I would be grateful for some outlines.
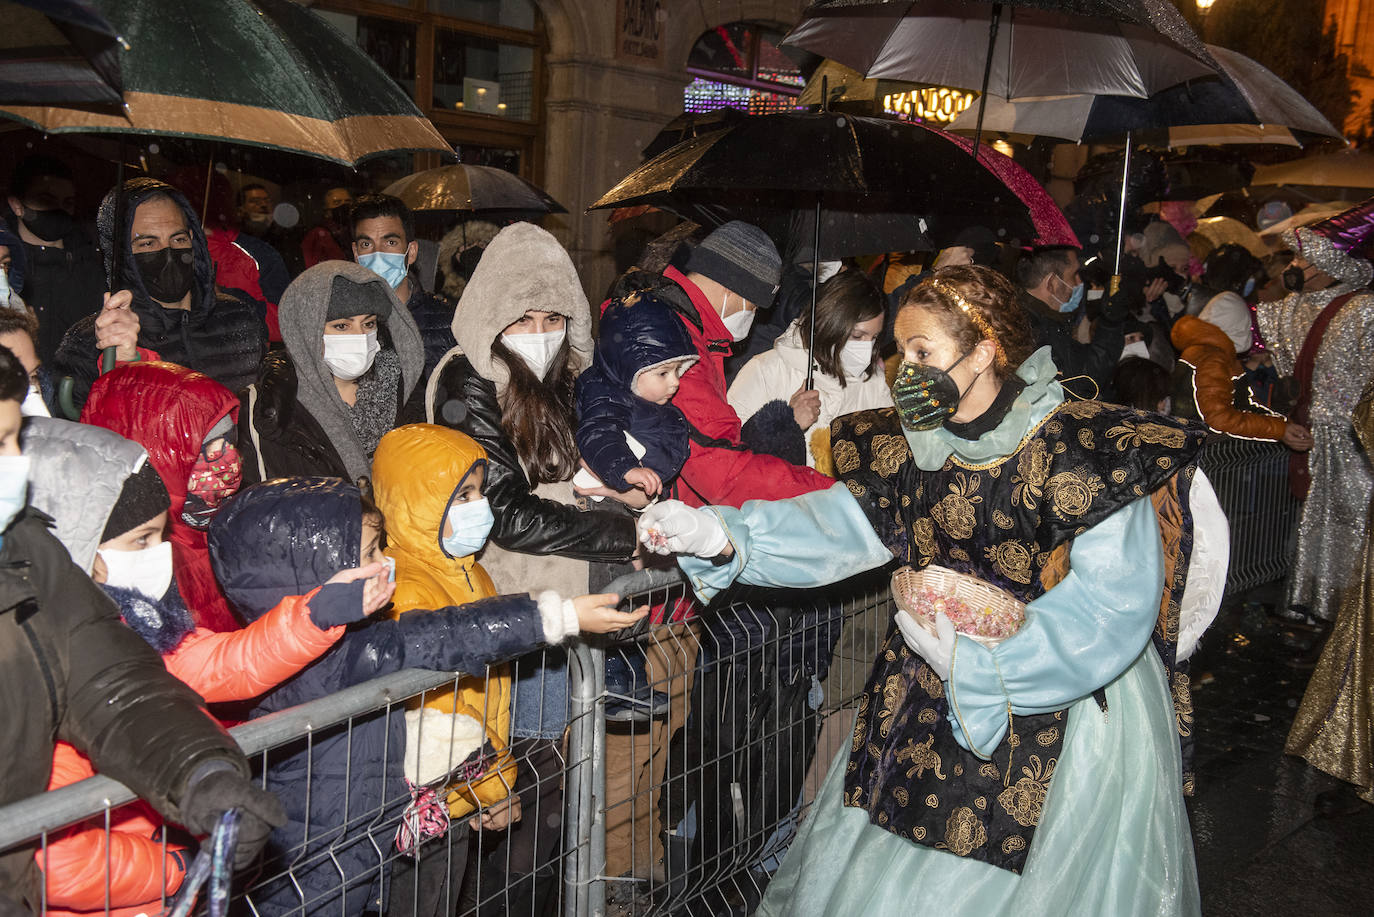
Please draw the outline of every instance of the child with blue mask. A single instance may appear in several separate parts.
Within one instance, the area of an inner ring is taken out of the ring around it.
[[[402,621],[421,609],[461,605],[496,595],[495,586],[475,557],[485,545],[495,519],[484,492],[487,467],[486,451],[474,440],[458,430],[431,424],[414,424],[396,428],[381,439],[371,470],[376,502],[387,521],[387,553],[396,563],[396,584],[392,614]],[[511,789],[518,785],[516,764],[510,750],[511,680],[508,666],[492,666],[482,675],[473,675],[429,694],[407,714],[406,776],[413,785],[434,787],[451,820],[465,819],[468,823],[422,845],[418,867],[409,859],[394,867],[393,899],[410,908],[417,873],[437,875],[448,868],[452,887],[459,887],[471,831],[501,829],[520,818],[521,805]],[[569,607],[577,603],[602,602],[607,596],[564,599],[551,592],[538,596],[542,606]],[[606,623],[637,620],[637,616],[604,609]],[[465,764],[463,780],[445,780],[458,764]],[[420,884],[419,896],[441,889],[428,882]]]

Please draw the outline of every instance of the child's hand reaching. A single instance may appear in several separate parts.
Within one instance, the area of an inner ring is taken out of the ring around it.
[[[658,474],[646,467],[638,467],[625,473],[625,480],[633,486],[643,491],[648,497],[655,497],[662,489],[662,481]]]
[[[340,571],[330,578],[309,602],[310,615],[313,623],[323,630],[365,619],[385,606],[390,601],[396,584],[389,582],[389,569],[386,563],[378,562]],[[349,586],[361,581],[361,602],[358,601],[358,588]]]
[[[617,593],[583,595],[571,600],[577,613],[580,632],[609,633],[629,627],[646,616],[648,612],[648,606],[644,605],[632,612],[621,612],[617,608],[620,597]]]

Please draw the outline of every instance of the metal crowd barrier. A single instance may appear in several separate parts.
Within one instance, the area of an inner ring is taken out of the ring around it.
[[[1226,592],[1228,596],[1238,595],[1254,587],[1281,579],[1288,573],[1294,552],[1294,538],[1301,504],[1289,493],[1288,474],[1291,452],[1281,444],[1240,439],[1217,435],[1208,438],[1199,463],[1213,485],[1230,526],[1231,550]]]
[[[362,808],[351,796],[402,751],[389,743],[356,760],[352,743],[378,718],[397,712],[429,690],[455,685],[458,675],[408,670],[234,727],[231,731],[253,765],[255,778],[272,787],[282,767],[296,767],[305,775],[303,798],[286,800],[289,807],[339,813],[347,823],[346,834],[308,832],[297,850],[270,855],[236,877],[231,914],[364,914],[381,910],[371,893],[319,894],[320,877],[374,892],[382,881],[393,889],[386,914],[416,914],[414,886],[440,888],[436,913],[468,915],[743,914],[753,910],[838,749],[848,746],[852,709],[891,618],[885,575],[877,574],[824,590],[802,592],[734,590],[703,611],[691,599],[676,569],[641,571],[607,585],[632,606],[650,604],[658,623],[611,639],[568,645],[569,725],[565,743],[544,743],[553,764],[517,753],[516,791],[531,792],[531,781],[562,781],[561,812],[524,808],[519,823],[561,826],[561,842],[533,872],[553,879],[543,893],[531,893],[531,871],[513,862],[505,829],[474,831],[456,819],[443,839],[422,844],[421,878],[411,880],[409,896],[393,893],[401,860],[395,841],[406,799],[389,792],[380,804]],[[108,913],[132,902],[111,898],[109,838],[135,801],[131,793],[115,781],[99,776],[0,809],[0,851],[22,844],[37,846],[40,864],[50,865],[70,829],[103,832],[102,862],[85,867],[104,870],[103,906],[86,904],[87,913]],[[194,855],[194,841],[174,831],[157,835],[165,871],[148,884],[161,889],[168,863]],[[170,894],[140,911],[152,917],[168,912]],[[466,862],[466,877],[456,887],[454,867]]]

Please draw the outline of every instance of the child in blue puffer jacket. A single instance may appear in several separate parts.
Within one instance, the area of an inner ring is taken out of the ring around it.
[[[405,704],[397,703],[342,725],[317,731],[301,749],[272,754],[265,778],[287,808],[287,825],[272,831],[268,866],[281,872],[248,895],[260,915],[386,912],[387,887],[400,816],[412,799],[404,774]],[[536,598],[510,594],[432,611],[412,611],[396,619],[375,617],[353,626],[319,659],[261,699],[250,715],[256,717],[301,704],[404,668],[481,673],[489,663],[503,661],[583,631],[607,632],[631,625],[645,614],[615,611],[616,595],[590,595],[567,600],[547,591]],[[277,480],[247,488],[222,507],[209,528],[209,549],[214,572],[226,596],[245,622],[251,622],[308,582],[317,587],[340,570],[386,560],[379,547],[384,533],[381,513],[355,486],[333,477]],[[395,589],[381,578],[349,584],[357,595],[341,597],[341,604],[356,608],[364,589]]]
[[[601,482],[622,493],[637,487],[653,498],[678,474],[690,451],[689,426],[681,411],[670,403],[682,377],[698,359],[696,349],[678,317],[659,300],[650,296],[633,296],[612,302],[602,314],[593,365],[578,377],[576,393],[579,425],[575,437],[582,459]],[[594,486],[595,482],[574,480],[575,485]]]

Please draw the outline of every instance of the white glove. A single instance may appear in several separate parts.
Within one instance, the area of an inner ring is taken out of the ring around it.
[[[728,545],[727,534],[718,517],[708,509],[694,509],[677,500],[666,500],[648,507],[640,517],[638,525],[639,538],[648,550],[661,555],[676,554],[687,554],[705,558],[717,557]]]
[[[935,620],[937,634],[932,634],[905,611],[898,611],[894,617],[908,647],[923,659],[942,681],[948,682],[951,673],[956,636],[954,625],[943,612],[937,613]]]

